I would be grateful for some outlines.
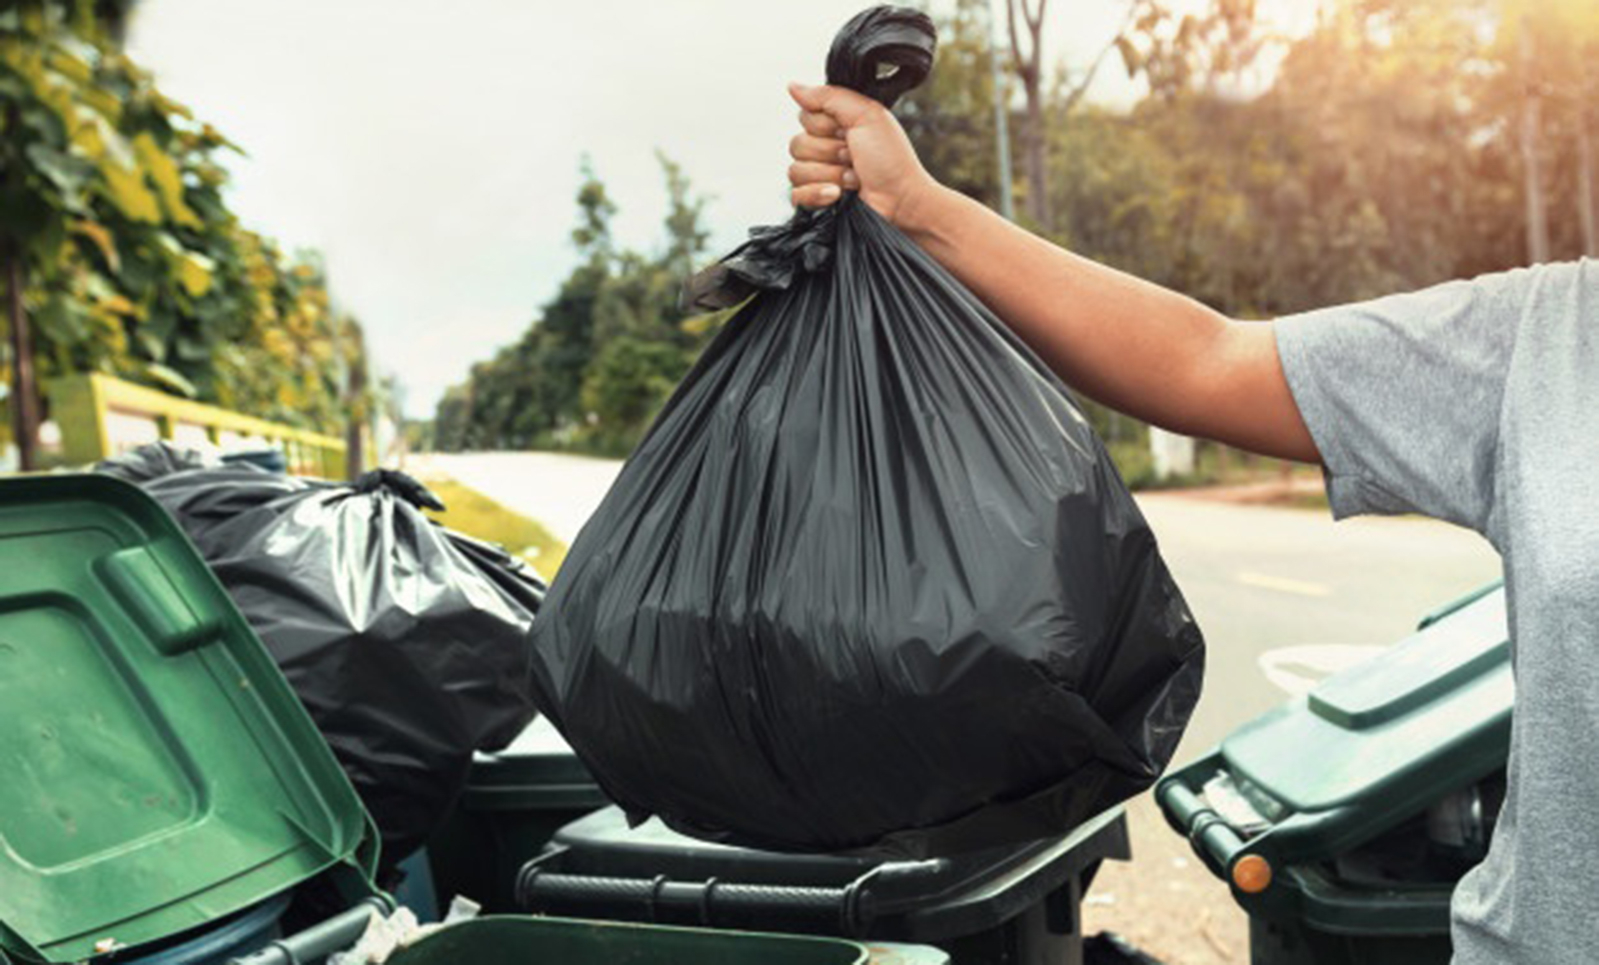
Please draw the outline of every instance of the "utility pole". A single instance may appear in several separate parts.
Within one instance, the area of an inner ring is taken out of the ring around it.
[[[1584,56],[1582,60],[1580,87],[1576,108],[1576,118],[1578,150],[1578,191],[1579,219],[1582,231],[1584,256],[1599,257],[1599,226],[1596,226],[1593,169],[1594,159],[1590,133],[1594,84],[1588,57]]]
[[[1015,221],[1011,152],[1008,126],[1008,105],[1006,96],[1005,73],[997,44],[992,0],[988,0],[986,7],[988,18],[988,32],[989,52],[992,71],[1000,211],[1007,220]]]
[[[1541,110],[1540,82],[1535,74],[1536,62],[1533,48],[1532,25],[1529,17],[1524,13],[1521,18],[1520,56],[1524,85],[1524,101],[1522,117],[1521,146],[1524,160],[1529,262],[1535,264],[1549,261],[1549,241],[1540,156]]]

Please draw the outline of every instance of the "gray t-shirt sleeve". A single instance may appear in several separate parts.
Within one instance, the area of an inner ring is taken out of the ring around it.
[[[1279,319],[1275,324],[1278,351],[1294,398],[1322,456],[1334,516],[1419,512],[1466,526],[1491,536],[1505,388],[1515,343],[1537,287],[1555,281],[1552,273],[1576,271],[1574,265],[1554,265],[1497,274],[1358,304],[1329,308]]]

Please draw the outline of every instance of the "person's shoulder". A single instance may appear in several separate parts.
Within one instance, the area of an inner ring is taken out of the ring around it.
[[[1541,289],[1563,289],[1599,286],[1599,260],[1582,256],[1576,260],[1542,263],[1482,274],[1471,279],[1466,283],[1481,288],[1509,289],[1531,292]]]

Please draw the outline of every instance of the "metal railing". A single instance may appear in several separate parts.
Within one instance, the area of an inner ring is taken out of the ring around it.
[[[272,446],[282,449],[290,472],[336,479],[346,475],[347,447],[343,439],[252,417],[214,406],[191,401],[101,374],[83,374],[54,379],[47,387],[52,419],[60,427],[62,456],[69,465],[88,465],[131,447],[158,439],[194,442],[204,440],[223,447]]]

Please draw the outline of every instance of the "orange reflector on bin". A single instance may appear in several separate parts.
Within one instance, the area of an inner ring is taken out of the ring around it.
[[[1249,854],[1238,859],[1232,866],[1232,881],[1239,890],[1247,894],[1257,894],[1263,892],[1270,886],[1273,875],[1272,867],[1266,859],[1257,854]]]

